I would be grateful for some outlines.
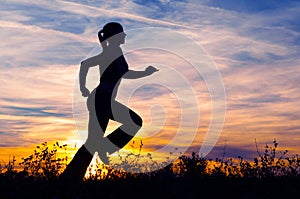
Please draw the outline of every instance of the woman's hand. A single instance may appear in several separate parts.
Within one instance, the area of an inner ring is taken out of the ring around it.
[[[82,96],[87,97],[89,96],[90,92],[86,87],[84,87],[80,89],[82,93]]]
[[[152,66],[148,66],[145,70],[146,74],[149,75],[153,74],[155,72],[160,71],[158,69]]]

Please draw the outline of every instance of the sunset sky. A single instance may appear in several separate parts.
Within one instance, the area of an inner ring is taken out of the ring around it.
[[[226,143],[226,157],[242,156],[250,159],[256,155],[255,138],[260,150],[275,139],[279,142],[280,149],[288,149],[290,154],[300,154],[300,2],[296,0],[182,0],[133,0],[111,1],[78,0],[68,1],[47,1],[7,0],[0,3],[1,66],[0,83],[0,160],[12,155],[28,154],[28,150],[44,141],[57,141],[79,146],[85,130],[86,120],[85,98],[78,95],[78,72],[80,62],[93,52],[98,45],[97,33],[107,22],[114,21],[120,22],[128,34],[128,46],[124,45],[124,53],[131,69],[141,70],[151,63],[161,70],[152,76],[139,80],[124,81],[120,89],[121,101],[134,109],[144,120],[144,126],[138,137],[144,139],[145,147],[153,151],[167,145],[175,136],[181,121],[186,135],[180,134],[178,145],[191,142],[189,150],[198,152],[205,140],[212,116],[213,104],[212,100],[214,93],[209,91],[209,87],[223,85],[219,89],[225,91],[226,117],[220,136],[215,137],[217,142],[207,157],[221,157]],[[156,42],[160,44],[167,39],[174,40],[166,49],[144,49],[130,52],[132,42],[138,47],[146,45],[143,41],[150,45]],[[146,28],[155,28],[173,31],[187,39],[187,44],[183,47],[183,40],[176,40],[167,32],[158,32],[153,39]],[[190,42],[202,48],[201,52],[195,60],[202,61],[191,67],[187,57],[197,51],[188,44]],[[208,67],[214,67],[220,76],[214,84],[213,79],[205,79]],[[132,85],[142,85],[135,88],[130,99],[122,101],[123,97]],[[143,33],[149,40],[138,40]],[[194,67],[201,69],[198,74]],[[184,113],[191,117],[181,117]],[[142,86],[143,82],[152,84]],[[180,78],[186,80],[186,85]],[[197,129],[192,128],[197,124]]]

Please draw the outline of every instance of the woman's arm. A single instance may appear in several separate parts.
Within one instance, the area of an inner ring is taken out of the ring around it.
[[[101,56],[97,55],[96,56],[89,58],[81,62],[80,70],[79,75],[79,79],[80,89],[82,93],[82,96],[87,97],[90,93],[90,92],[86,87],[86,78],[89,68],[94,66],[99,65],[100,61],[100,57]]]
[[[128,79],[136,79],[148,76],[159,70],[157,69],[156,68],[152,66],[148,66],[144,71],[136,71],[130,70],[124,74],[123,78]]]

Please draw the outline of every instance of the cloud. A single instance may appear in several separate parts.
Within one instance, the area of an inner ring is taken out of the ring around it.
[[[264,1],[256,0],[229,0],[225,1],[213,0],[209,0],[206,4],[210,6],[213,6],[228,10],[231,10],[239,12],[250,12],[248,13],[265,12],[271,10],[277,9],[281,9],[285,7],[289,7],[297,3],[297,0],[289,0],[285,1],[275,0]]]
[[[49,107],[31,108],[24,107],[6,106],[2,106],[1,109],[4,109],[5,112],[11,115],[30,116],[51,116],[62,117],[66,117],[70,115],[68,114],[58,113],[54,113],[57,111],[57,107],[53,107],[47,106]]]
[[[121,1],[109,1],[100,3],[96,1],[23,1],[3,2],[0,7],[1,19],[0,23],[2,40],[0,57],[2,61],[0,79],[1,90],[0,125],[1,146],[16,146],[41,141],[40,137],[57,139],[74,138],[75,130],[72,115],[72,96],[77,79],[78,65],[98,43],[96,33],[102,25],[111,20],[119,21],[125,26],[125,31],[153,26],[170,28],[192,39],[197,44],[205,48],[221,73],[225,86],[227,98],[227,118],[220,140],[215,149],[221,151],[224,139],[230,140],[233,151],[245,152],[246,156],[253,150],[252,141],[255,137],[263,142],[272,140],[275,136],[295,152],[299,151],[297,144],[300,138],[297,132],[299,128],[299,114],[296,107],[300,106],[299,83],[299,4],[295,1],[282,2],[276,1],[261,2],[243,1],[233,4],[233,1],[202,1],[188,0],[183,1]],[[200,126],[194,144],[199,147],[205,136],[211,115],[211,99],[204,80],[195,75],[195,71],[185,66],[185,62],[167,53],[160,51],[155,54],[149,51],[137,52],[127,55],[130,66],[135,69],[143,69],[146,63],[157,62],[163,66],[172,66],[180,74],[188,80],[193,87],[199,83],[196,88],[201,114]],[[173,94],[156,86],[150,88],[146,86],[136,92],[131,105],[147,117],[151,115],[144,108],[145,104],[154,101],[162,105],[166,105],[168,130],[159,135],[160,143],[165,144],[173,135],[172,127],[178,125],[169,121],[178,118],[178,108],[176,100],[167,101]],[[181,80],[177,82],[173,75],[167,75],[161,70],[165,82],[169,82],[181,89],[179,95],[187,95]],[[182,48],[181,44],[172,41],[173,46]],[[80,98],[82,107],[86,108],[84,100]],[[124,81],[124,85],[135,84]],[[163,120],[165,115],[160,115],[159,119]],[[182,100],[192,100],[188,96]],[[152,94],[146,97],[143,93]],[[165,39],[167,34],[160,37]],[[159,112],[157,108],[153,113]],[[158,80],[163,77],[158,75]],[[279,133],[285,130],[285,134]]]
[[[38,66],[46,66],[53,63],[70,64],[77,64],[84,55],[84,52],[91,48],[91,42],[76,35],[71,33],[64,33],[53,30],[50,30],[31,25],[24,25],[20,23],[1,21],[0,24],[2,30],[0,34],[2,38],[11,38],[4,40],[1,44],[1,46],[6,49],[0,56],[3,61],[2,67]]]
[[[75,66],[51,65],[53,66],[44,66],[43,69],[32,67],[25,67],[21,71],[19,67],[6,68],[1,75],[1,84],[2,92],[0,98],[1,107],[0,108],[0,121],[1,131],[5,133],[1,135],[2,145],[9,146],[24,146],[44,141],[67,140],[74,132],[74,126],[72,114],[72,92],[74,88],[75,81],[74,79],[77,69]]]

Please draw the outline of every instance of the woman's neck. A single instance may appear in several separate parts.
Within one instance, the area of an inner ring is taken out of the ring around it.
[[[107,46],[110,48],[120,48],[120,44],[116,43],[111,43]]]

